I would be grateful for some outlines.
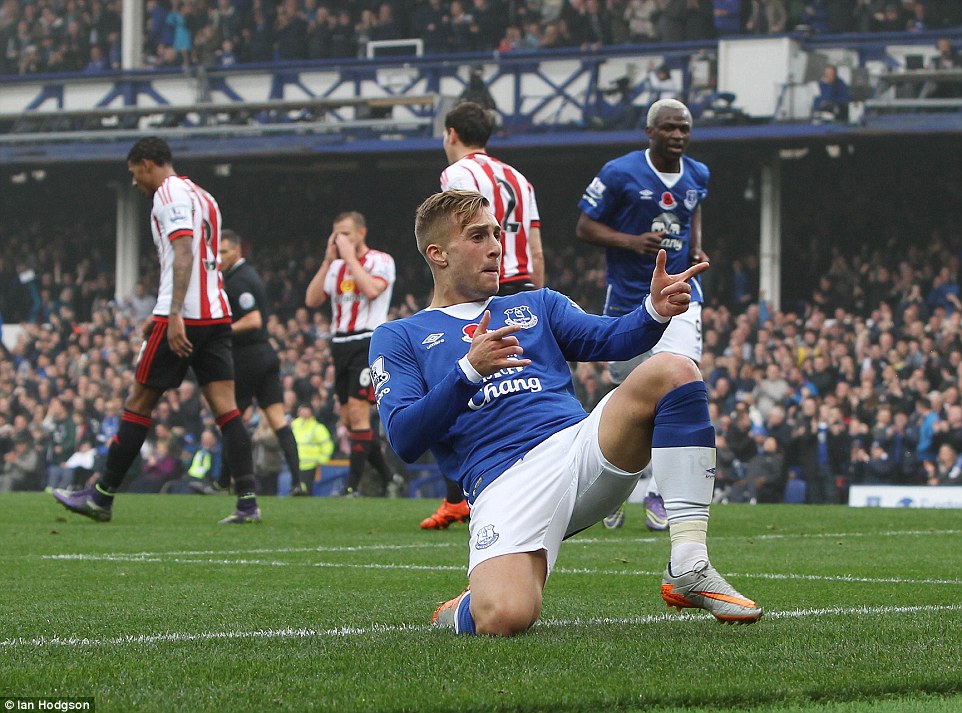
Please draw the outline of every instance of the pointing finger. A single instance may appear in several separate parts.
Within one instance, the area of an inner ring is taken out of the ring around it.
[[[486,334],[487,330],[487,326],[489,325],[491,319],[491,315],[489,310],[485,310],[483,314],[474,335]]]
[[[660,249],[656,255],[655,268],[654,272],[661,274],[666,274],[666,269],[667,254],[664,249]]]
[[[698,274],[708,269],[711,264],[708,262],[700,262],[690,267],[678,276],[681,280],[687,281]]]

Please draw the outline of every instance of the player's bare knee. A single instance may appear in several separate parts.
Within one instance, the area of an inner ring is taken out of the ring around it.
[[[541,598],[521,597],[491,601],[481,606],[475,606],[472,600],[472,615],[475,621],[475,627],[478,634],[507,637],[517,635],[525,632],[534,624],[540,614],[541,604]]]
[[[370,404],[366,401],[350,397],[344,407],[344,419],[349,429],[354,430],[359,430],[370,427]]]
[[[624,385],[629,385],[633,388],[654,389],[662,396],[673,389],[688,383],[702,380],[702,375],[697,365],[688,357],[667,352],[663,352],[654,355],[643,363],[630,374]]]
[[[145,416],[149,417],[163,393],[151,388],[136,384],[134,388],[126,400],[124,406],[126,410]]]

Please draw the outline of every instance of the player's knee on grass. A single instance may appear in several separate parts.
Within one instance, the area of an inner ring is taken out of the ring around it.
[[[476,592],[472,590],[471,612],[477,634],[506,637],[524,633],[534,624],[540,614],[542,602],[541,594],[537,592],[509,597],[478,597]]]

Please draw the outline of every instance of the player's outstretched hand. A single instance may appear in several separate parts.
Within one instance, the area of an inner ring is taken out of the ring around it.
[[[709,268],[709,263],[701,262],[693,265],[680,274],[672,275],[668,274],[665,269],[667,257],[664,249],[658,251],[651,282],[651,293],[652,305],[657,313],[665,317],[672,317],[683,313],[687,310],[691,300],[691,287],[687,280]]]
[[[491,319],[490,310],[485,310],[474,334],[467,356],[469,362],[482,377],[487,377],[503,368],[527,366],[531,363],[531,359],[519,358],[523,351],[518,339],[514,334],[522,328],[517,325],[509,325],[490,331],[486,331]]]

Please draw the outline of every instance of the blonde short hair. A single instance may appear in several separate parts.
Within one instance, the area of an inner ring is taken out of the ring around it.
[[[333,221],[333,225],[344,220],[348,219],[352,220],[355,226],[360,229],[366,229],[366,220],[364,215],[357,211],[346,211],[337,215]]]
[[[465,190],[450,190],[432,195],[417,208],[415,222],[415,235],[419,252],[424,255],[429,244],[446,245],[450,239],[452,226],[462,229],[472,221],[479,212],[489,206],[488,200],[478,192]]]
[[[687,106],[680,101],[672,98],[659,99],[651,105],[647,114],[646,125],[649,128],[653,128],[657,123],[659,114],[664,110],[675,110],[683,112],[687,116],[688,122],[692,121],[691,113]]]

